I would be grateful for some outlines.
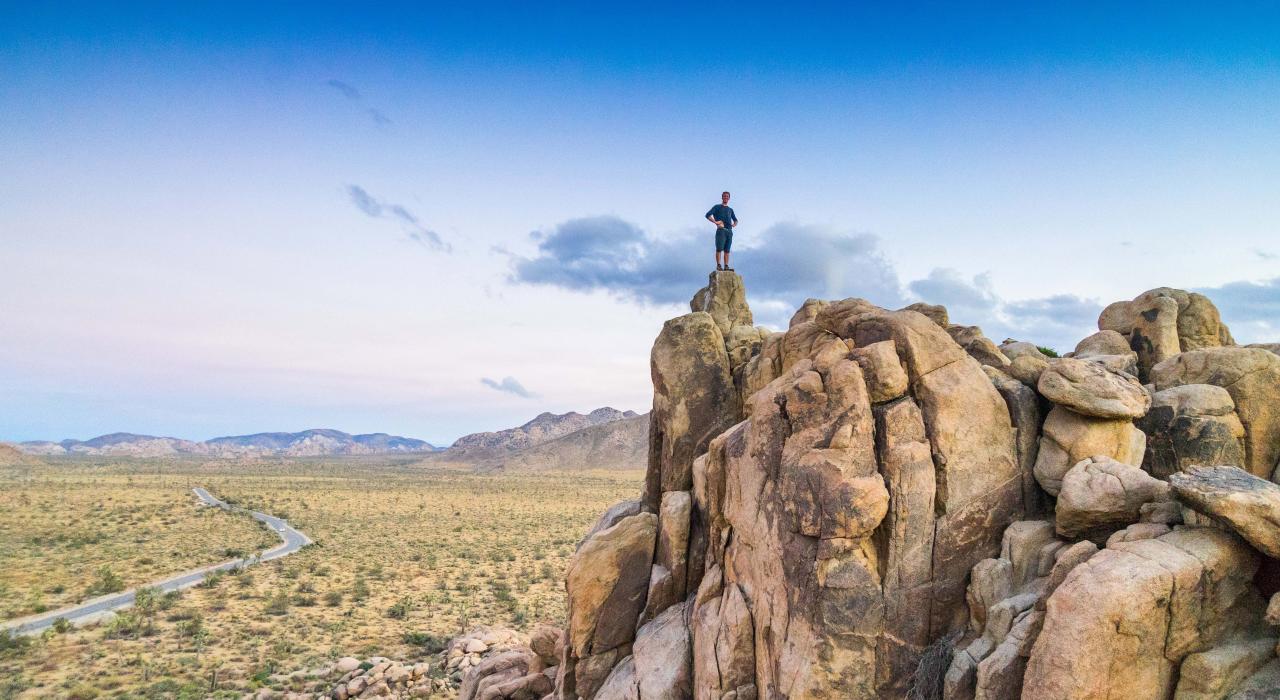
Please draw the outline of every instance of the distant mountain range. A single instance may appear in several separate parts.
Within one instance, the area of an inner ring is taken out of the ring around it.
[[[332,429],[315,429],[292,433],[276,432],[214,438],[201,442],[175,438],[116,432],[87,440],[33,441],[18,443],[15,447],[28,455],[46,456],[77,455],[123,457],[161,457],[175,455],[195,455],[219,458],[298,457],[356,455],[418,454],[437,462],[483,470],[506,469],[526,471],[552,469],[644,469],[648,435],[648,415],[605,407],[583,414],[575,412],[556,414],[545,412],[518,427],[463,436],[448,448],[439,448],[421,440],[380,433],[354,435]]]
[[[460,438],[448,449],[456,454],[465,453],[475,453],[494,450],[518,450],[534,446],[591,426],[600,425],[628,418],[633,418],[638,415],[631,411],[622,411],[609,407],[602,407],[584,415],[576,412],[561,414],[543,413],[519,427],[492,432],[473,433]]]
[[[486,471],[501,469],[527,471],[562,469],[644,469],[648,442],[648,415],[605,407],[583,414],[573,412],[562,414],[543,413],[519,427],[464,436],[447,449],[431,455],[429,460]]]
[[[75,454],[102,456],[155,457],[180,454],[202,455],[216,457],[363,455],[409,453],[428,453],[439,449],[424,441],[380,433],[353,435],[332,429],[313,429],[292,433],[277,432],[224,437],[198,442],[176,438],[120,433],[108,434],[84,441],[64,440],[60,442],[34,441],[19,443],[18,448],[28,454],[47,456]]]

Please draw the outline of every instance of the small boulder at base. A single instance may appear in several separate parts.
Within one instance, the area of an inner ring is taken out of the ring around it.
[[[1045,620],[1028,662],[1022,697],[1060,700],[1170,698],[1177,684],[1177,665],[1189,654],[1211,648],[1262,617],[1262,602],[1250,583],[1259,566],[1258,554],[1232,534],[1215,528],[1182,528],[1155,539],[1121,543],[1103,550],[1072,569],[1060,587],[1048,598]]]
[[[1274,657],[1276,640],[1269,637],[1234,641],[1205,651],[1189,655],[1181,664],[1175,700],[1221,700]]]

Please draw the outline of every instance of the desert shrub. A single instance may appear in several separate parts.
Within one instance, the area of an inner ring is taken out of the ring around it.
[[[57,617],[52,624],[52,628],[56,633],[63,634],[71,630],[72,624],[64,617]]]
[[[124,589],[123,581],[120,576],[113,571],[109,566],[104,565],[95,572],[95,578],[88,588],[88,595],[99,595],[118,592]]]
[[[31,687],[31,681],[21,674],[15,673],[10,676],[0,675],[0,697],[8,698],[16,696]]]
[[[335,591],[330,591],[325,594],[323,599],[326,606],[331,607],[336,607],[342,604],[343,596],[341,591],[333,590]]]
[[[1038,350],[1045,355],[1051,358],[1055,358],[1059,357],[1059,353],[1058,353],[1053,349],[1048,347],[1042,346],[1037,346]]]
[[[448,643],[448,638],[441,635],[437,635],[425,632],[405,632],[402,638],[403,642],[408,645],[421,647],[424,653],[429,654],[435,654],[444,650]]]
[[[275,615],[285,615],[288,611],[290,600],[288,595],[285,591],[281,590],[275,593],[267,602],[264,611],[266,614]]]
[[[165,619],[171,622],[179,622],[184,620],[188,620],[198,615],[198,612],[191,608],[184,607],[171,610]]]
[[[353,584],[351,594],[351,598],[356,601],[363,600],[369,596],[369,588],[363,577],[357,576]]]
[[[388,608],[386,612],[386,616],[393,619],[404,619],[413,606],[410,598],[404,597]]]
[[[177,631],[182,637],[191,638],[197,637],[204,629],[203,619],[200,615],[196,614],[188,619],[184,620],[177,625]]]
[[[919,661],[908,682],[908,700],[942,700],[944,679],[951,662],[958,634],[942,637],[926,648],[922,654]]]
[[[31,641],[29,637],[14,634],[9,628],[4,628],[0,630],[0,656],[15,655],[19,655],[29,648]]]
[[[174,590],[166,593],[160,597],[157,607],[162,611],[167,611],[173,608],[182,596],[182,592]]]
[[[206,609],[213,611],[221,611],[227,608],[227,598],[225,592],[219,591],[208,598],[206,605]]]
[[[144,617],[133,610],[118,612],[108,622],[104,631],[104,636],[109,639],[136,638],[143,632],[146,624]]]
[[[90,684],[82,681],[71,688],[64,697],[68,700],[92,700],[99,696],[100,691]]]

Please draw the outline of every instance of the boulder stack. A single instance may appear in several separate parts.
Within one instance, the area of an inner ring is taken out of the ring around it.
[[[783,333],[754,328],[741,277],[720,271],[693,298],[691,313],[666,323],[651,352],[654,399],[649,467],[642,497],[611,508],[582,540],[568,570],[568,629],[480,661],[463,679],[471,697],[525,698],[555,678],[547,700],[851,698],[1035,699],[1280,697],[1280,664],[1275,653],[1277,611],[1267,616],[1262,595],[1280,568],[1280,487],[1273,484],[1280,443],[1280,357],[1267,348],[1237,348],[1210,300],[1198,294],[1163,287],[1106,307],[1096,332],[1059,359],[1026,342],[992,343],[977,327],[956,325],[943,307],[918,304],[892,312],[860,299],[805,301]]]

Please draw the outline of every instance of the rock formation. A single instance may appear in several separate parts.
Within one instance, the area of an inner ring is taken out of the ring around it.
[[[692,300],[691,313],[666,322],[650,356],[654,394],[647,479],[640,499],[610,508],[581,543],[568,573],[569,618],[554,668],[554,700],[822,698],[1204,698],[1280,696],[1274,630],[1263,615],[1264,560],[1280,556],[1280,487],[1269,483],[1280,454],[1280,414],[1270,408],[1280,396],[1280,357],[1262,348],[1236,348],[1211,301],[1197,294],[1161,288],[1106,308],[1094,333],[1063,358],[1050,358],[1026,341],[991,342],[977,327],[955,325],[942,307],[918,304],[894,312],[860,299],[805,301],[783,333],[754,328],[741,277],[719,271]]]

